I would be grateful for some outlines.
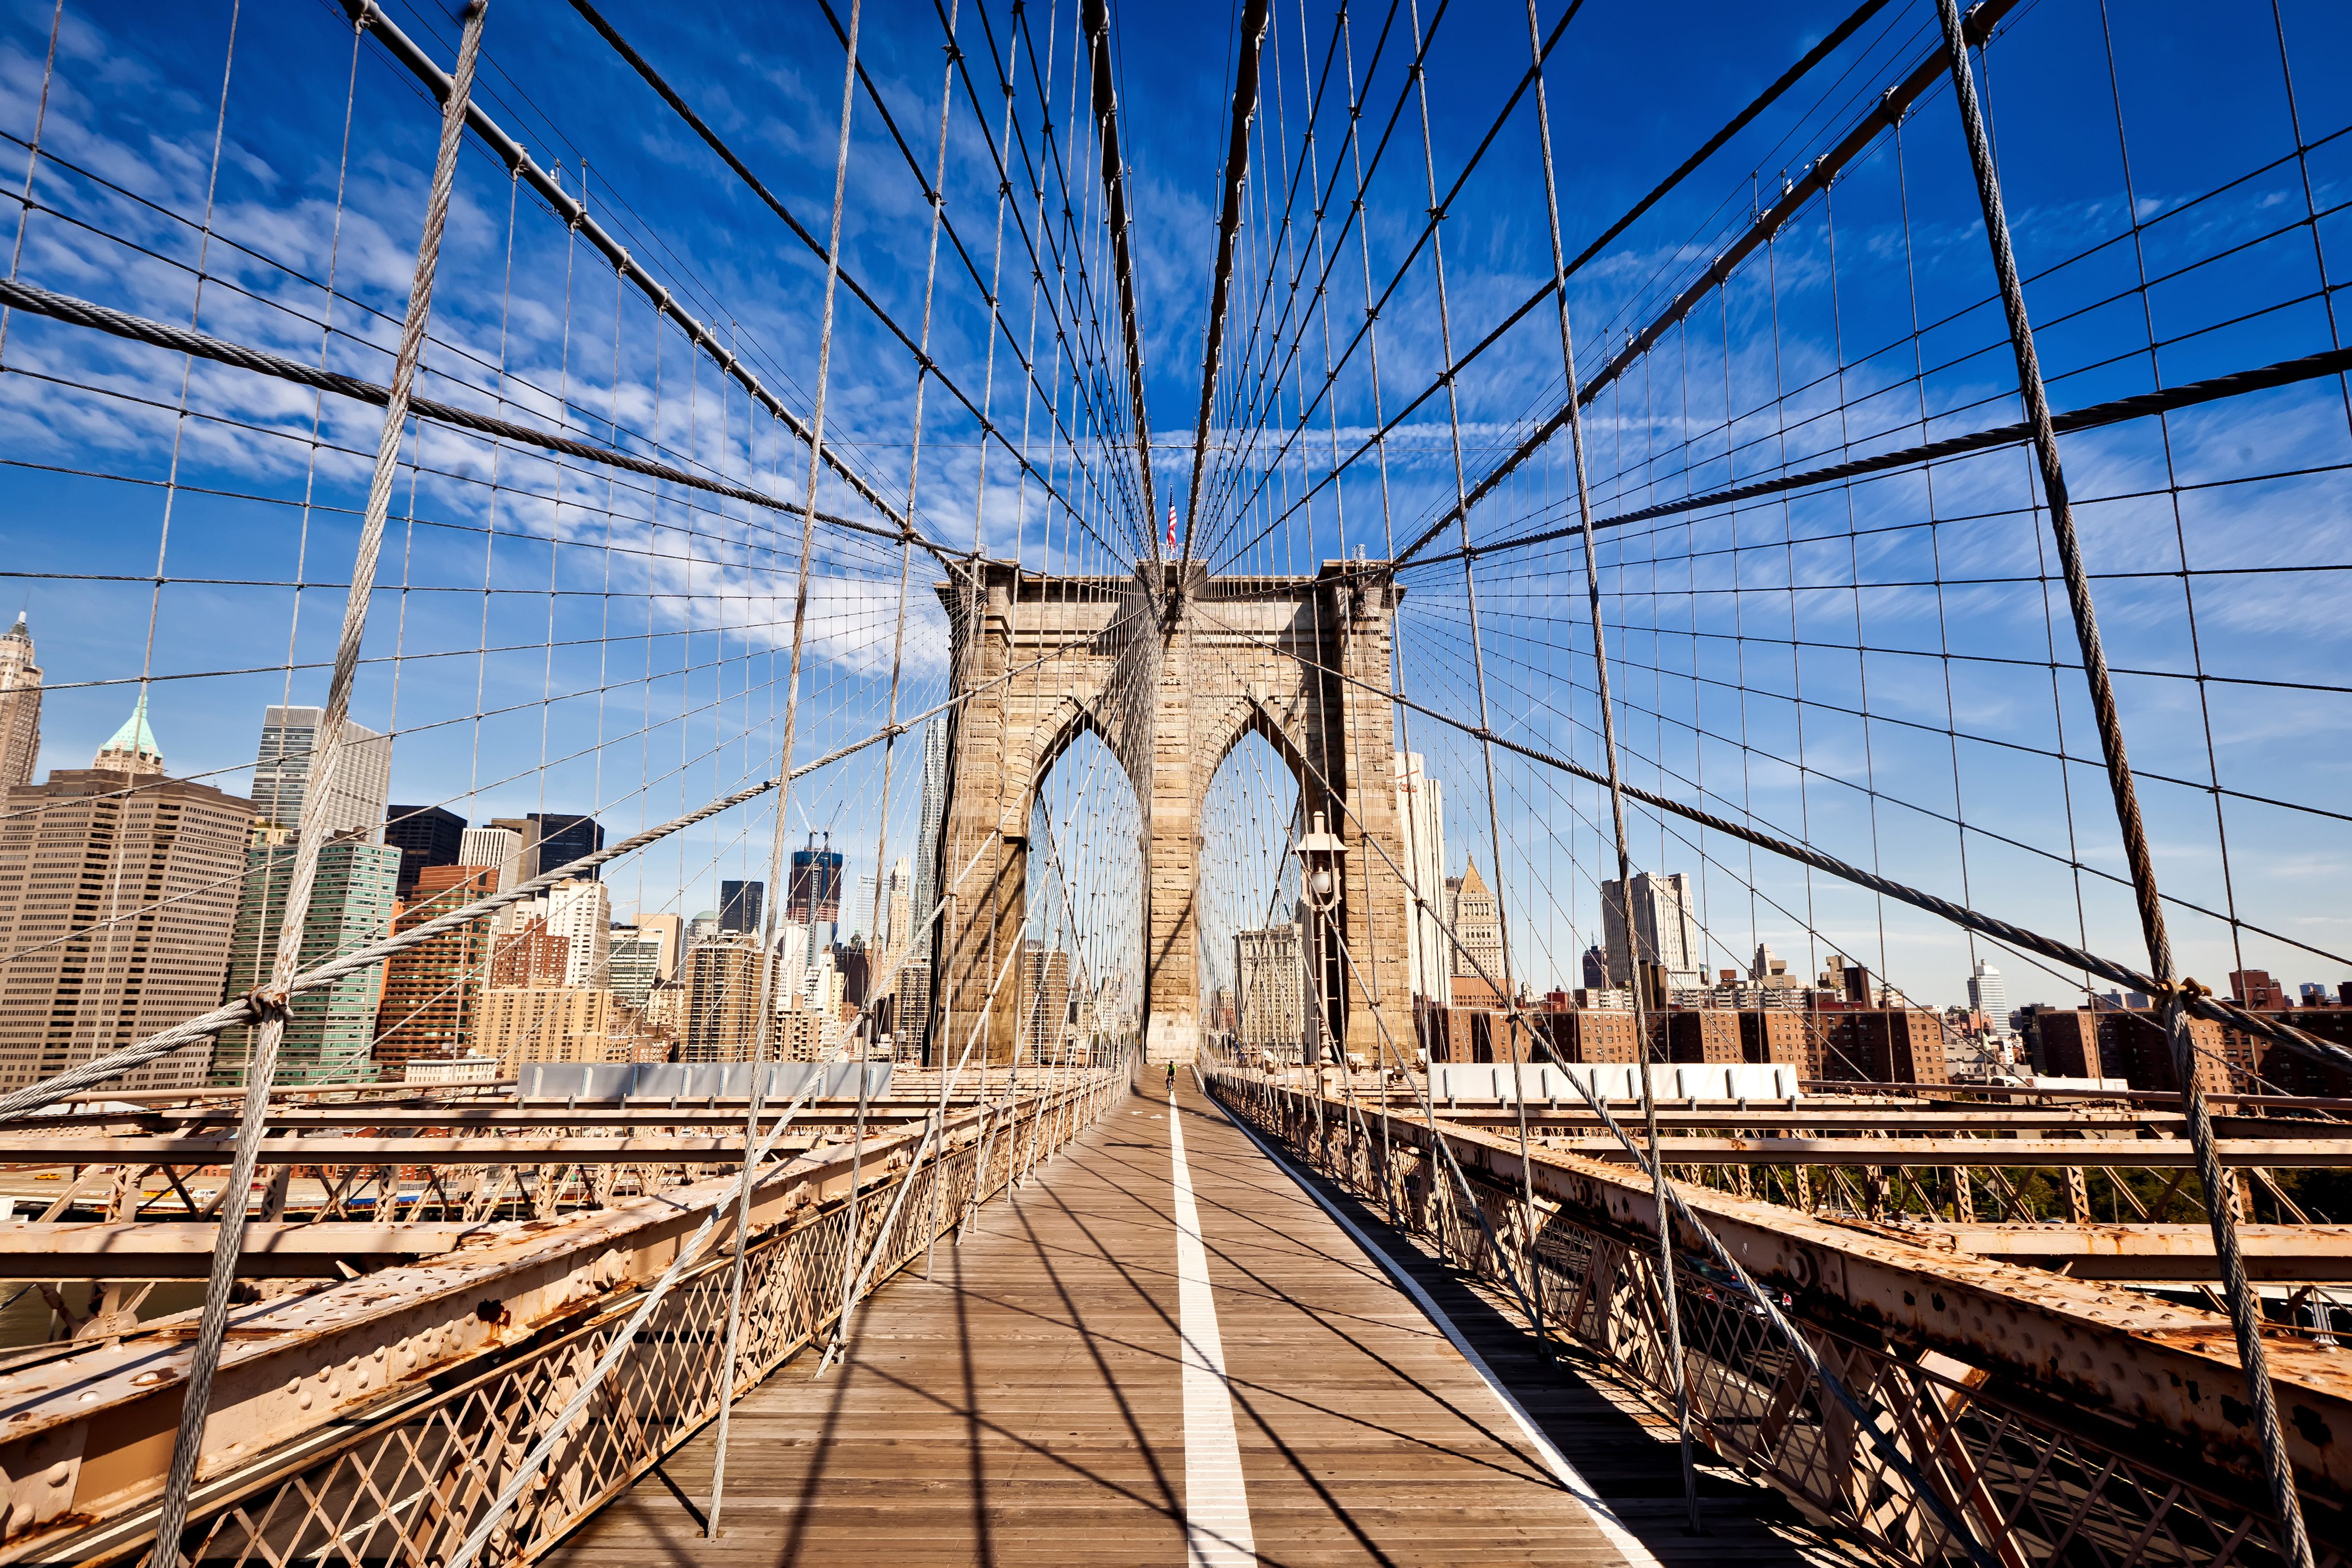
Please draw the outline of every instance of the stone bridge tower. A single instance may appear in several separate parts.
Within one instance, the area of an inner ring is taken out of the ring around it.
[[[935,585],[952,622],[955,689],[975,694],[954,713],[939,864],[942,889],[971,865],[944,915],[935,959],[933,1060],[952,1063],[978,1030],[973,1060],[1013,1060],[1032,806],[1052,764],[1085,730],[1098,733],[1132,785],[1142,821],[1144,1029],[1150,1061],[1192,1059],[1201,1021],[1199,906],[1203,857],[1232,851],[1202,838],[1201,805],[1218,767],[1248,732],[1263,734],[1293,772],[1307,811],[1322,811],[1348,846],[1339,927],[1355,963],[1340,991],[1346,1048],[1368,1062],[1381,1060],[1383,1027],[1392,1052],[1413,1050],[1406,946],[1410,897],[1396,869],[1407,865],[1395,804],[1390,664],[1396,589],[1376,573],[1380,563],[1329,561],[1314,577],[1211,577],[1204,569],[1153,564],[1126,577],[1041,577],[992,559],[980,563],[975,582]],[[1365,845],[1368,831],[1387,856]]]

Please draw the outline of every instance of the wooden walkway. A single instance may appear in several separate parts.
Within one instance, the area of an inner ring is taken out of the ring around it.
[[[1733,1532],[1698,1542],[1680,1534],[1679,1484],[1663,1509],[1658,1477],[1674,1477],[1672,1443],[1591,1386],[1538,1389],[1540,1417],[1628,1490],[1630,1532],[1606,1500],[1580,1500],[1468,1360],[1303,1189],[1190,1085],[1188,1074],[1173,1107],[1155,1092],[1130,1098],[1011,1202],[992,1206],[961,1246],[940,1248],[929,1281],[915,1270],[880,1290],[861,1314],[848,1362],[816,1378],[812,1356],[788,1366],[736,1407],[721,1537],[702,1534],[712,1449],[708,1430],[588,1524],[549,1560],[575,1568],[865,1563],[1119,1564],[1531,1563],[1613,1564],[1797,1558],[1746,1500],[1709,1503]],[[1476,1297],[1453,1287],[1449,1312],[1473,1317],[1506,1353],[1512,1334]],[[1179,1229],[1187,1203],[1198,1214],[1196,1247]]]

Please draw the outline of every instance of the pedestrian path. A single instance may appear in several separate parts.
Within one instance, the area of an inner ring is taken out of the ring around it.
[[[737,1406],[720,1538],[702,1535],[711,1453],[707,1431],[584,1527],[551,1559],[575,1568],[656,1568],[667,1564],[1124,1564],[1542,1563],[1650,1567],[1655,1561],[1504,1400],[1406,1291],[1184,1075],[1171,1101],[1155,1079],[932,1261],[884,1286],[861,1312],[847,1361],[815,1377],[812,1357],[789,1365]]]

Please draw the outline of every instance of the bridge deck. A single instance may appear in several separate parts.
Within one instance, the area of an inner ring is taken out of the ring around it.
[[[1634,1496],[1626,1513],[1640,1539],[1573,1496],[1472,1364],[1314,1200],[1187,1083],[1171,1108],[1156,1094],[1131,1099],[956,1248],[941,1247],[929,1281],[915,1271],[880,1290],[860,1318],[847,1364],[813,1380],[809,1360],[787,1367],[737,1407],[721,1539],[705,1541],[699,1522],[712,1461],[709,1430],[587,1525],[551,1559],[573,1568],[843,1562],[1128,1563],[1270,1562],[1646,1563],[1719,1554],[1790,1559],[1748,1515],[1706,1542],[1679,1535],[1679,1487],[1662,1496],[1673,1450],[1583,1385],[1535,1401],[1548,1425],[1584,1423],[1561,1447],[1596,1452]],[[1188,1176],[1207,1279],[1188,1291],[1177,1218]],[[1221,1344],[1226,1382],[1210,1370]]]

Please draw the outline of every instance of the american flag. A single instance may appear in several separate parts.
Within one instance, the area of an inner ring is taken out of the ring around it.
[[[1168,509],[1166,548],[1169,554],[1172,555],[1177,548],[1176,532],[1176,509],[1171,502]]]

